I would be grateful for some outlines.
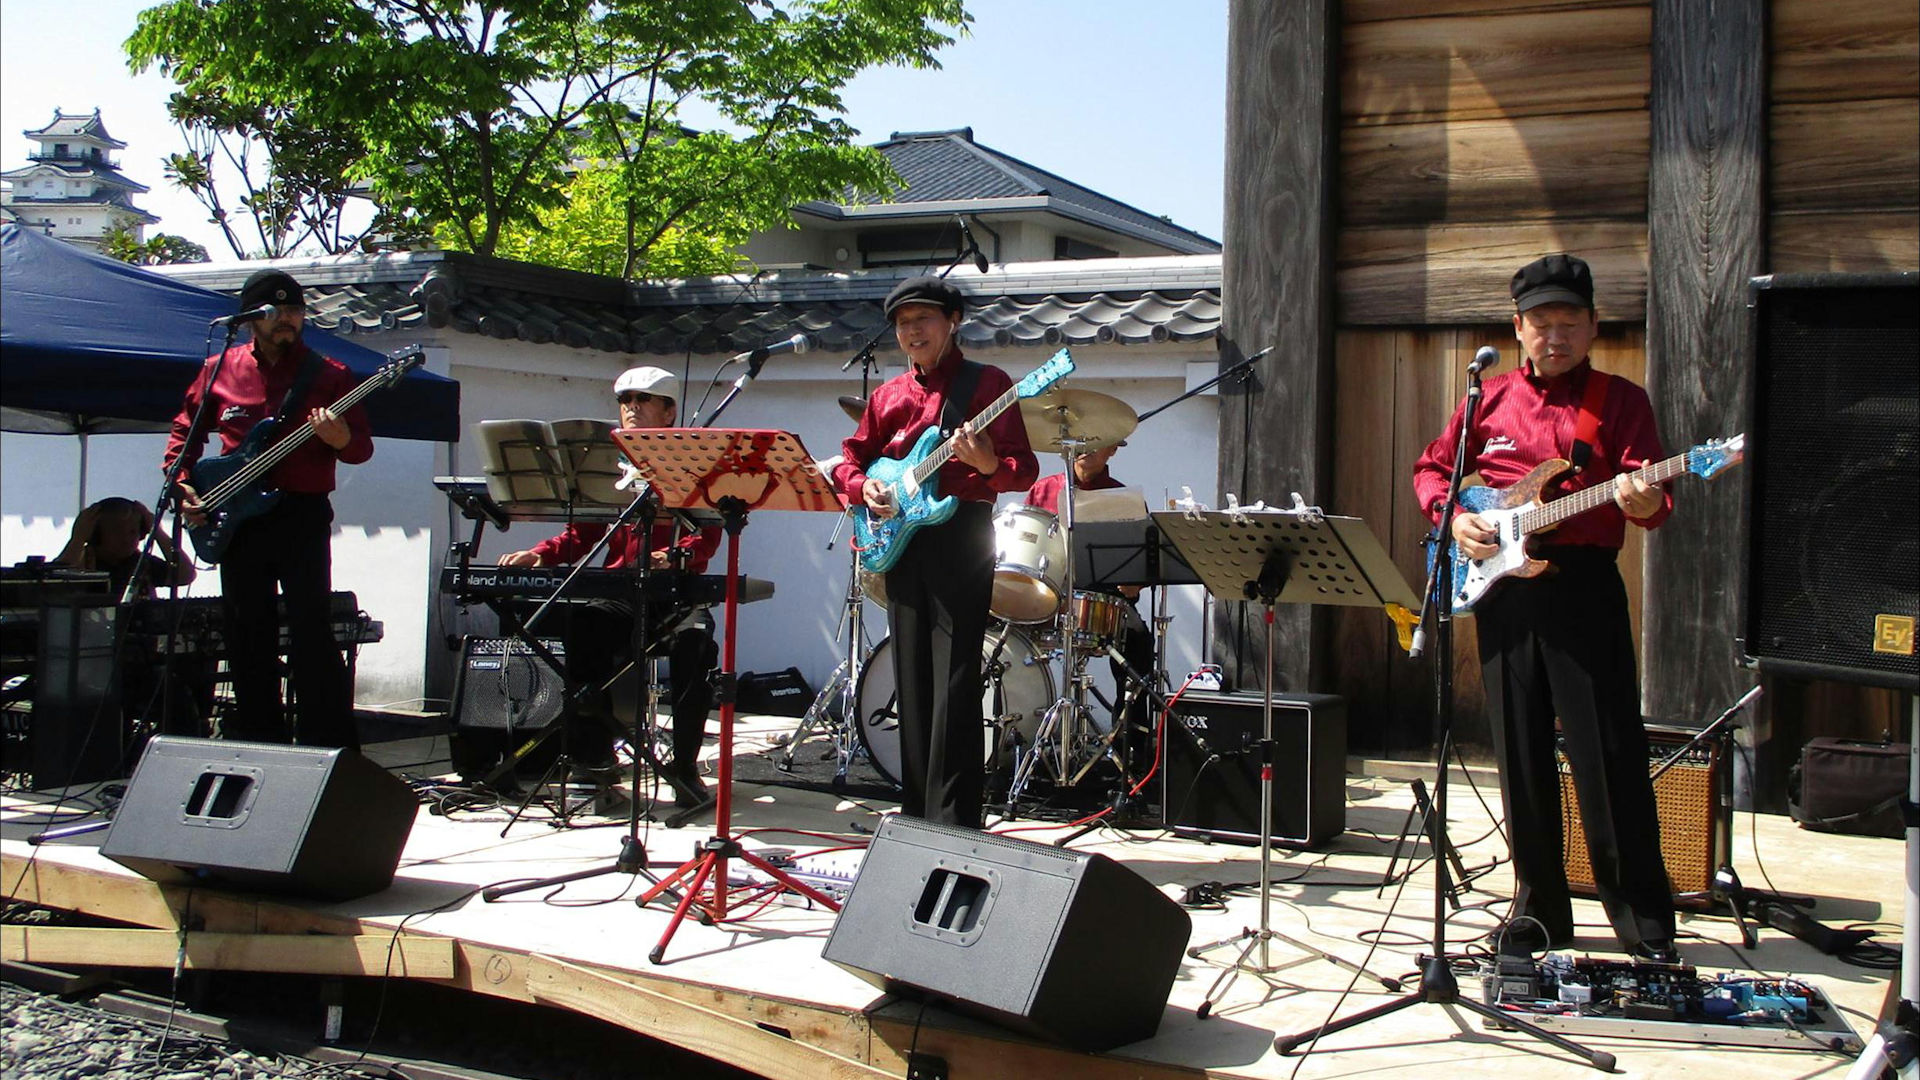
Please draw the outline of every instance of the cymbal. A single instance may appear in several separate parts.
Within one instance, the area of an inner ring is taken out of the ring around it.
[[[863,418],[866,403],[866,399],[858,396],[840,395],[837,402],[849,418],[857,422]]]
[[[1081,441],[1080,450],[1095,450],[1113,446],[1124,440],[1138,425],[1137,415],[1131,406],[1113,396],[1095,391],[1055,386],[1042,394],[1020,400],[1021,414],[1032,448],[1040,453],[1061,451],[1063,436]]]

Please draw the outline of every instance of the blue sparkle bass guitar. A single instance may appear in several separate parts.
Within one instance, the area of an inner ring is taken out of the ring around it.
[[[1453,546],[1451,609],[1454,614],[1467,614],[1499,580],[1509,577],[1534,577],[1544,571],[1549,563],[1532,557],[1526,548],[1530,539],[1574,516],[1614,503],[1615,483],[1609,480],[1544,503],[1540,497],[1547,484],[1571,466],[1567,460],[1549,459],[1508,487],[1473,486],[1460,489],[1459,504],[1464,510],[1481,515],[1496,529],[1498,550],[1484,559],[1470,559]],[[1743,459],[1745,437],[1743,433],[1724,440],[1713,440],[1628,474],[1652,485],[1689,473],[1708,479]]]
[[[199,560],[217,565],[230,545],[235,530],[247,520],[271,510],[283,493],[260,486],[267,473],[306,442],[315,433],[310,423],[303,420],[282,434],[277,419],[270,417],[255,425],[233,452],[197,461],[188,476],[208,515],[204,524],[186,528]],[[417,345],[395,352],[381,368],[328,407],[339,416],[368,396],[398,381],[408,371],[423,364],[425,356]]]
[[[882,574],[898,563],[915,531],[950,520],[958,506],[954,496],[940,497],[937,488],[937,473],[952,455],[952,439],[943,439],[937,425],[923,432],[904,458],[879,458],[866,469],[868,477],[885,483],[891,489],[896,510],[890,517],[877,518],[864,503],[853,507],[854,542],[865,570]],[[1069,350],[1062,348],[1050,359],[1006,391],[970,420],[975,431],[985,428],[1018,399],[1037,397],[1075,369]]]

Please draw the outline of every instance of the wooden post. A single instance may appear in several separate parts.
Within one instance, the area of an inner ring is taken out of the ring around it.
[[[1747,375],[1752,339],[1746,282],[1765,267],[1766,57],[1767,0],[1654,0],[1651,49],[1647,388],[1670,454],[1710,438],[1734,434],[1748,412]],[[1660,721],[1703,723],[1733,702],[1754,680],[1735,665],[1742,555],[1746,542],[1743,483],[1730,473],[1710,483],[1675,482],[1676,515],[1649,536],[1645,561],[1643,635],[1643,712]]]
[[[1218,497],[1234,492],[1243,503],[1289,504],[1292,491],[1318,505],[1331,496],[1334,205],[1331,185],[1338,174],[1337,75],[1339,16],[1337,0],[1231,0],[1229,11],[1226,163],[1221,350],[1222,366],[1272,345],[1250,384],[1221,387]],[[1326,619],[1305,606],[1278,608],[1275,630],[1276,690],[1305,691],[1314,685],[1315,637],[1324,639]],[[1218,608],[1216,657],[1240,688],[1260,688],[1264,632],[1256,605],[1236,604]]]

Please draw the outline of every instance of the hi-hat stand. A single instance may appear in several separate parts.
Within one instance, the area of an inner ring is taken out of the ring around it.
[[[1462,996],[1446,950],[1446,907],[1450,884],[1446,820],[1453,714],[1453,664],[1451,608],[1453,539],[1451,525],[1465,467],[1467,444],[1482,395],[1479,367],[1468,368],[1469,383],[1450,481],[1438,526],[1421,613],[1421,624],[1434,623],[1436,770],[1431,813],[1427,815],[1427,833],[1432,846],[1435,877],[1430,944],[1432,954],[1422,957],[1418,989],[1412,994],[1324,1024],[1302,1033],[1278,1037],[1273,1045],[1283,1055],[1300,1046],[1316,1044],[1321,1037],[1425,1003],[1466,1010],[1500,1026],[1514,1029],[1575,1055],[1601,1071],[1613,1072],[1614,1055],[1587,1047],[1472,998]]]
[[[1211,950],[1240,944],[1242,949],[1211,986],[1196,1015],[1204,1019],[1242,971],[1264,980],[1280,968],[1270,962],[1270,943],[1277,939],[1304,953],[1379,982],[1385,989],[1398,990],[1399,983],[1275,930],[1270,921],[1273,804],[1276,745],[1273,728],[1273,629],[1276,605],[1283,602],[1378,607],[1412,600],[1412,592],[1364,522],[1357,518],[1330,517],[1316,508],[1298,504],[1287,510],[1256,507],[1222,511],[1156,512],[1153,519],[1219,602],[1258,602],[1263,609],[1265,629],[1262,736],[1257,745],[1260,764],[1259,850],[1259,927],[1187,951],[1196,960]]]

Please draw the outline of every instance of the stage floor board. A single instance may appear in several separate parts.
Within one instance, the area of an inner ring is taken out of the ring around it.
[[[404,920],[404,934],[452,941],[453,975],[432,980],[475,992],[575,1009],[774,1077],[902,1076],[916,1033],[918,1050],[947,1060],[951,1077],[1148,1078],[1187,1076],[1290,1078],[1577,1077],[1594,1071],[1565,1053],[1512,1032],[1489,1031],[1469,1013],[1426,1003],[1325,1039],[1304,1059],[1275,1053],[1273,1039],[1386,1001],[1394,994],[1279,939],[1270,943],[1271,974],[1240,974],[1207,1019],[1195,1013],[1234,949],[1184,961],[1157,1035],[1099,1056],[1048,1047],[944,1010],[891,999],[820,957],[832,914],[780,903],[723,928],[684,922],[658,966],[647,959],[671,912],[633,903],[645,883],[619,873],[485,903],[474,892],[484,885],[605,866],[618,856],[626,818],[586,818],[562,829],[537,812],[505,831],[508,808],[443,815],[421,810],[392,889],[342,904],[155,885],[98,854],[99,834],[31,847],[23,839],[42,826],[48,795],[7,795],[0,836],[6,896],[146,927],[175,930],[188,904],[200,932],[391,936]],[[1270,926],[1278,933],[1396,978],[1411,975],[1431,933],[1432,868],[1376,894],[1414,795],[1407,778],[1428,772],[1415,765],[1353,761],[1347,779],[1347,832],[1319,851],[1275,850]],[[1734,866],[1750,889],[1772,887],[1818,898],[1813,916],[1832,927],[1870,923],[1897,950],[1903,909],[1901,841],[1807,833],[1783,817],[1736,814]],[[1738,970],[1807,978],[1828,996],[1862,1038],[1870,1036],[1895,974],[1850,966],[1776,930],[1763,929],[1759,948],[1744,954],[1731,918],[1681,912],[1681,957],[1707,971]],[[1852,1058],[1826,1052],[1594,1037],[1586,1043],[1616,1055],[1622,1076],[1779,1078],[1845,1075]],[[781,787],[738,786],[733,825],[747,846],[818,850],[836,841],[777,831],[800,829],[860,841],[891,804]],[[1073,846],[1116,858],[1174,897],[1200,882],[1257,882],[1258,849],[1142,829],[1096,831]],[[1453,773],[1450,831],[1470,871],[1506,855],[1487,808],[1499,801],[1490,773]],[[1512,883],[1504,863],[1478,879],[1450,921],[1450,940],[1476,937],[1495,925]],[[1216,910],[1192,909],[1194,945],[1226,938],[1260,923],[1258,896],[1236,895]],[[656,873],[678,864],[713,833],[710,814],[678,830],[649,825],[641,836]],[[419,777],[445,770],[445,738],[377,744],[369,754],[391,769]],[[1577,951],[1618,958],[1598,903],[1576,900]],[[794,722],[776,717],[743,717],[739,753],[765,747]],[[1012,835],[1044,841],[1064,835],[1060,828],[1019,821]],[[10,960],[33,943],[10,928],[5,947]],[[1127,948],[1129,927],[1112,927],[1113,948]],[[1478,995],[1478,979],[1462,978],[1462,994]]]

